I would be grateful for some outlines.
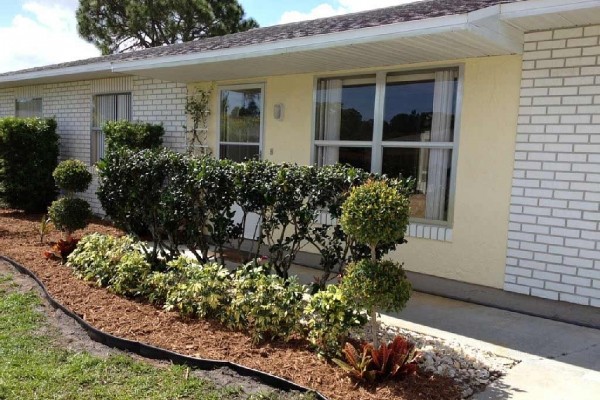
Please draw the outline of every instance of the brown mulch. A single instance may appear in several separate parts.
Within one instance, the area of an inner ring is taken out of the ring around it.
[[[59,262],[46,260],[42,253],[50,248],[48,243],[59,240],[59,232],[52,232],[46,239],[45,245],[40,243],[38,229],[41,216],[25,214],[9,210],[0,210],[0,254],[7,256],[22,264],[37,274],[47,287],[52,296],[97,328],[114,335],[150,344],[184,354],[197,357],[231,361],[279,376],[319,391],[331,399],[373,400],[377,399],[404,400],[420,399],[443,400],[460,399],[460,392],[451,379],[434,376],[417,375],[373,389],[356,388],[340,368],[319,358],[300,341],[286,343],[278,342],[257,346],[252,344],[251,339],[242,332],[232,332],[213,322],[204,320],[183,320],[176,313],[166,312],[151,305],[117,296],[104,289],[95,287],[74,277],[68,267],[62,266]],[[93,232],[121,234],[119,230],[100,222],[94,222],[85,231],[77,232],[78,236]]]

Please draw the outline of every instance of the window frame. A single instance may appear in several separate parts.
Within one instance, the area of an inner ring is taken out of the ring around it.
[[[464,63],[455,63],[453,64],[443,64],[418,68],[391,68],[365,71],[357,70],[340,73],[330,73],[315,75],[313,81],[312,115],[311,122],[311,151],[310,158],[313,165],[317,164],[318,147],[336,146],[347,147],[369,147],[371,151],[371,172],[381,173],[383,160],[383,148],[447,149],[452,151],[448,201],[447,221],[410,217],[410,223],[451,228],[454,224],[454,215],[461,121],[462,115],[465,67]],[[411,76],[422,78],[425,74],[431,74],[443,69],[455,69],[457,73],[457,81],[456,102],[454,119],[453,142],[427,142],[383,141],[383,125],[385,109],[385,95],[388,76],[393,75],[400,76],[405,75],[408,81]],[[321,79],[341,78],[342,79],[375,74],[376,88],[374,107],[374,116],[373,137],[371,141],[338,141],[316,140],[317,129],[316,125],[317,117],[318,84]]]
[[[103,96],[113,96],[128,95],[129,97],[130,118],[128,121],[134,121],[133,108],[133,95],[131,91],[125,91],[123,92],[115,92],[95,93],[91,96],[90,113],[90,134],[89,139],[90,147],[89,151],[90,159],[90,166],[94,165],[101,160],[98,154],[94,154],[94,150],[98,148],[93,144],[94,142],[95,136],[98,132],[102,132],[102,127],[94,127],[95,98]]]
[[[255,89],[261,89],[261,98],[260,105],[261,109],[260,124],[259,140],[258,144],[259,160],[262,160],[264,155],[263,151],[265,128],[266,83],[264,82],[258,82],[256,83],[250,83],[226,85],[219,85],[217,88],[217,109],[218,111],[216,125],[216,149],[215,153],[217,159],[221,159],[221,144],[248,146],[255,146],[255,143],[245,142],[221,142],[221,99],[223,91],[232,90]]]
[[[37,100],[41,101],[40,102],[40,109],[39,116],[35,116],[32,118],[43,118],[44,113],[43,112],[44,107],[43,106],[43,99],[40,95],[39,97],[25,97],[15,98],[14,107],[15,105],[14,112],[15,117],[20,118],[31,118],[29,117],[19,117],[17,114],[17,104],[21,102],[31,102]]]

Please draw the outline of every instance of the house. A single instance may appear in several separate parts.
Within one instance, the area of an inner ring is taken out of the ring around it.
[[[559,318],[597,318],[600,299],[600,4],[598,0],[428,0],[399,6],[324,19],[267,27],[217,38],[0,74],[0,116],[35,115],[57,117],[62,158],[78,158],[91,164],[103,155],[102,123],[115,118],[165,123],[167,145],[183,152],[186,148],[186,96],[198,89],[213,88],[207,142],[215,156],[239,159],[249,156],[303,164],[345,162],[376,172],[410,175],[417,179],[417,192],[412,199],[412,219],[407,243],[391,256],[403,261],[419,289]],[[92,187],[86,196],[100,212]]]

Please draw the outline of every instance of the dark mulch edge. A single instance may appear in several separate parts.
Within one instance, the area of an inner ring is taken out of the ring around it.
[[[12,265],[17,271],[30,277],[35,281],[42,291],[45,297],[53,307],[59,309],[72,318],[85,330],[91,339],[106,346],[131,352],[146,358],[157,360],[166,360],[178,365],[183,365],[203,370],[212,370],[225,367],[233,370],[242,376],[255,378],[261,382],[274,388],[285,391],[297,391],[303,393],[312,393],[320,400],[329,400],[324,395],[312,389],[299,385],[280,377],[240,365],[232,362],[191,357],[143,343],[122,338],[106,333],[90,325],[78,315],[53,298],[37,275],[22,265],[8,257],[0,255],[0,259]]]

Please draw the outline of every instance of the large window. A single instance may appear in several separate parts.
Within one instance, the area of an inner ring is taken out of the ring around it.
[[[454,137],[458,74],[455,68],[424,73],[410,74],[379,73],[374,75],[319,79],[317,87],[315,141],[316,162],[320,165],[346,163],[369,171],[386,174],[392,177],[413,177],[417,185],[411,197],[411,218],[443,222],[449,221],[449,209],[453,152],[455,148]]]
[[[131,120],[132,114],[131,94],[104,94],[94,96],[93,101],[91,140],[91,163],[93,164],[104,157],[105,151],[105,136],[102,128],[105,123],[110,121],[125,120]]]
[[[220,89],[219,150],[219,157],[239,161],[255,158],[260,158],[262,129],[263,99],[263,91],[262,86],[240,86]]]
[[[15,102],[15,116],[21,118],[37,117],[40,118],[43,116],[42,111],[42,98],[32,98],[30,99],[17,99]]]

